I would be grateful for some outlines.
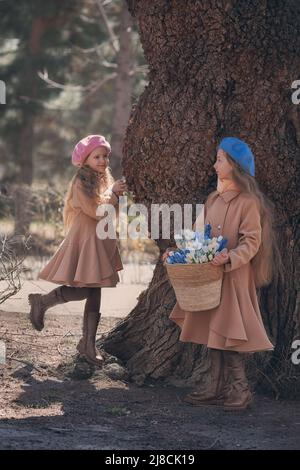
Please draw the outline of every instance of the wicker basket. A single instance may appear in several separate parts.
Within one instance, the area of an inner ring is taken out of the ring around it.
[[[202,311],[211,309],[216,307],[220,304],[222,283],[224,270],[223,266],[216,266],[209,262],[210,263],[194,264],[165,264],[170,281],[174,289],[177,300],[181,309],[188,311]]]

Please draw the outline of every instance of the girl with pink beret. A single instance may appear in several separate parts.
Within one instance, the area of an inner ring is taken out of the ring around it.
[[[97,328],[100,320],[101,287],[115,287],[119,280],[118,271],[123,269],[116,239],[109,238],[101,239],[97,236],[96,229],[98,222],[102,216],[97,216],[96,212],[99,204],[111,204],[117,208],[119,196],[127,189],[126,184],[123,180],[114,180],[109,168],[109,158],[111,147],[107,140],[102,135],[89,135],[77,143],[72,154],[72,163],[78,170],[71,180],[65,201],[63,216],[66,236],[51,259],[37,277],[61,285],[45,295],[31,293],[28,298],[31,307],[30,314],[30,319],[34,328],[40,331],[44,328],[44,317],[47,309],[55,305],[71,301],[86,299],[83,318],[83,329],[82,336],[77,346],[78,351],[87,361],[97,365],[102,365],[103,359],[95,345]]]

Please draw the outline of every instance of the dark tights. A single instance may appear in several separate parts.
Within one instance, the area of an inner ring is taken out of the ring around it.
[[[84,313],[93,312],[99,312],[100,308],[101,296],[101,287],[90,287],[92,288],[84,287],[72,287],[63,285],[60,289],[62,297],[66,302],[86,299]]]

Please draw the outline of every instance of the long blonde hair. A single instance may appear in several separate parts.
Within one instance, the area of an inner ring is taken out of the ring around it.
[[[100,204],[104,202],[103,192],[114,183],[114,179],[108,166],[103,175],[96,172],[88,165],[82,165],[77,171],[70,181],[65,199],[63,213],[63,219],[65,234],[71,226],[73,221],[74,213],[71,202],[73,191],[73,186],[76,180],[79,180],[86,195]]]
[[[261,227],[262,227],[261,242],[258,252],[251,261],[253,268],[256,286],[261,287],[269,284],[272,280],[275,274],[279,276],[283,277],[283,265],[281,256],[274,227],[274,205],[261,191],[255,178],[250,175],[226,153],[226,156],[233,168],[232,177],[233,181],[238,185],[242,192],[249,193],[258,200],[260,209]]]

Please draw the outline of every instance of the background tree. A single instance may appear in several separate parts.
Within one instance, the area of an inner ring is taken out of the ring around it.
[[[69,0],[60,1],[56,0],[46,4],[39,1],[33,0],[29,2],[1,2],[1,18],[3,42],[10,54],[8,61],[1,70],[1,75],[7,85],[8,94],[7,99],[7,104],[3,109],[1,124],[1,133],[5,136],[6,146],[4,150],[6,154],[13,155],[16,163],[16,175],[17,185],[15,193],[15,232],[27,234],[29,230],[30,216],[29,206],[30,192],[27,188],[32,185],[33,175],[33,152],[35,140],[34,128],[41,109],[41,102],[48,100],[55,90],[45,87],[38,75],[39,70],[45,68],[62,70],[66,57],[61,47],[60,54],[53,55],[53,49],[65,45],[60,43],[64,25],[69,21],[76,10],[76,3]]]
[[[276,205],[276,226],[285,268],[285,281],[275,278],[272,284],[260,292],[261,305],[265,324],[272,339],[276,343],[275,352],[255,356],[259,362],[264,358],[258,378],[266,377],[276,390],[287,389],[287,380],[299,387],[299,370],[290,361],[292,339],[299,336],[299,200],[295,195],[299,187],[300,108],[291,103],[291,83],[299,78],[300,60],[298,52],[300,48],[300,3],[296,0],[277,1],[207,0],[187,1],[183,3],[179,0],[128,0],[129,9],[137,22],[146,59],[150,68],[148,85],[139,100],[132,114],[125,138],[123,166],[129,185],[136,195],[136,202],[145,203],[149,208],[151,203],[199,203],[204,201],[206,195],[215,188],[216,180],[212,167],[215,157],[217,144],[223,136],[234,135],[246,140],[255,153],[258,183]],[[104,343],[105,350],[124,360],[134,380],[141,383],[146,379],[197,380],[208,366],[203,357],[203,347],[178,342],[179,329],[167,318],[175,302],[174,294],[166,277],[162,262],[158,260],[149,288],[139,296],[137,305],[127,318],[111,331]],[[164,240],[156,240],[162,253],[166,245]]]

